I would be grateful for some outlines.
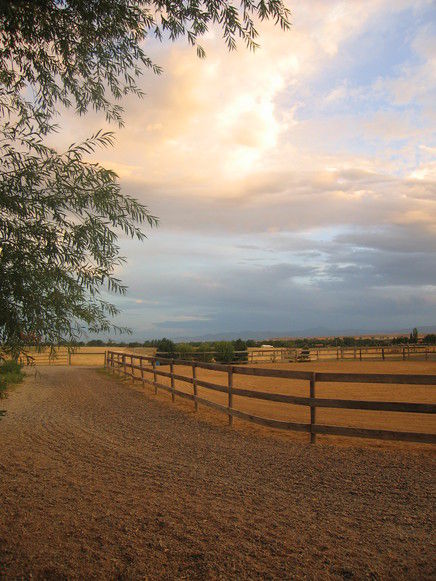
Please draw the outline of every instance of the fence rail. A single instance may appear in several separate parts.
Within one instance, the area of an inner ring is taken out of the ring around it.
[[[401,360],[436,360],[436,345],[418,344],[407,344],[403,345],[367,346],[339,347],[269,347],[260,348],[250,347],[242,351],[235,351],[227,355],[228,359],[226,363],[231,364],[286,362],[332,360],[363,360],[367,361],[376,360],[384,361]],[[212,350],[206,351],[194,351],[188,353],[178,352],[171,353],[165,352],[159,352],[154,356],[160,356],[183,360],[188,358],[195,361],[210,362],[224,356],[220,352]]]
[[[79,351],[73,350],[69,352],[64,351],[51,355],[50,352],[43,352],[21,353],[19,357],[19,362],[24,365],[32,366],[39,365],[72,365],[77,364],[77,360],[73,363],[73,358],[84,356],[100,358],[100,360],[96,363],[90,364],[88,361],[87,365],[91,365],[100,366],[104,357],[104,365],[106,365],[106,351]]]
[[[234,351],[231,359],[225,363],[239,365],[281,362],[331,360],[382,360],[391,361],[396,359],[409,360],[436,360],[436,345],[414,345],[375,347],[355,347],[339,348],[333,347],[313,348],[250,348],[244,351]],[[55,356],[50,355],[50,351],[27,351],[22,353],[20,360],[23,364],[32,365],[71,365],[80,364],[84,356],[100,356],[100,362],[106,351],[90,351],[81,349],[69,351],[65,350],[58,351]],[[199,363],[216,361],[223,355],[216,351],[193,351],[192,353],[186,354],[176,352],[171,354],[162,352],[150,356],[172,358],[182,361],[188,358]],[[93,363],[97,366],[101,363]]]
[[[316,396],[316,382],[334,382],[420,385],[436,386],[436,375],[333,373],[262,368],[219,364],[139,355],[107,350],[106,367],[112,371],[153,386],[156,394],[159,388],[170,393],[174,403],[176,395],[194,402],[196,411],[199,403],[228,415],[230,425],[235,417],[268,427],[309,433],[311,443],[315,443],[317,434],[322,434],[436,444],[436,434],[363,428],[322,425],[316,422],[316,408],[333,408],[426,414],[436,414],[436,404],[403,402],[368,401],[322,398]],[[304,406],[310,407],[310,423],[291,422],[261,417],[235,408],[233,404],[233,396]],[[276,378],[298,379],[309,382],[309,397],[298,396],[249,390],[234,387],[233,380],[235,374]],[[208,369],[227,373],[227,386],[199,379],[196,372],[198,368]],[[227,406],[215,402],[198,395],[198,387],[227,394],[228,398]],[[173,372],[176,365],[190,366],[192,370],[192,377]],[[176,380],[192,385],[192,393],[188,393],[175,387]],[[158,377],[170,378],[171,386],[158,381]],[[157,362],[170,365],[170,371],[161,370]],[[140,371],[140,375],[135,375],[135,370]],[[150,374],[151,378],[147,378],[144,374]]]
[[[406,344],[404,345],[367,346],[333,347],[320,347],[258,348],[248,348],[246,354],[246,359],[248,363],[260,363],[286,361],[300,361],[337,360],[404,360],[417,359],[427,360],[436,358],[436,345],[416,344]]]

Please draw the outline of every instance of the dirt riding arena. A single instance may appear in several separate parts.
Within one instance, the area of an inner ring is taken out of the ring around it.
[[[194,414],[192,403],[179,400],[173,405],[168,394],[154,395],[151,389],[119,381],[92,369],[59,366],[36,368],[25,383],[13,389],[2,406],[8,413],[0,422],[0,578],[69,579],[257,579],[432,579],[435,573],[432,535],[434,454],[432,446],[381,445],[373,447],[357,440],[346,446],[330,445],[331,440],[323,439],[315,446],[290,436],[238,422],[233,429],[226,425],[227,417],[202,409]]]

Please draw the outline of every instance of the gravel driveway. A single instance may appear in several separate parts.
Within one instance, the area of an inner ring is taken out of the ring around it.
[[[224,418],[212,423],[180,406],[124,384],[91,369],[46,367],[17,387],[1,405],[8,413],[0,422],[0,578],[73,579],[286,579],[431,579],[435,574],[432,540],[432,504],[434,456],[428,446],[421,451],[361,447],[315,446],[226,427]]]

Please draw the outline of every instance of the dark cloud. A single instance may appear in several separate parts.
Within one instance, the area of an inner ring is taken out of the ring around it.
[[[341,245],[353,247],[367,248],[391,253],[425,253],[432,254],[436,252],[436,236],[430,229],[418,224],[411,225],[387,226],[376,228],[370,228],[363,231],[341,234],[335,237],[335,242]]]
[[[431,324],[436,317],[436,305],[432,303],[428,285],[434,285],[434,262],[431,254],[413,254],[352,247],[347,239],[328,243],[328,252],[321,252],[324,259],[321,263],[317,254],[302,261],[299,251],[286,262],[283,252],[279,253],[280,262],[274,262],[274,255],[268,254],[269,258],[267,264],[240,264],[236,243],[234,258],[228,256],[229,240],[218,259],[208,263],[206,250],[202,259],[200,250],[193,260],[186,248],[190,245],[184,240],[185,259],[181,262],[182,253],[171,258],[166,254],[163,260],[158,252],[148,264],[140,259],[135,259],[135,268],[128,268],[124,277],[129,284],[132,301],[124,311],[127,323],[138,329],[142,327],[144,336],[170,336],[195,335],[223,330],[240,331],[247,329],[276,329],[281,332],[321,325],[334,328],[400,326]],[[196,237],[191,241],[192,247],[201,248],[203,237]],[[239,251],[258,254],[257,245],[252,248],[243,248]],[[143,304],[135,304],[133,298],[148,301]],[[209,247],[210,241],[205,237],[203,247]],[[327,243],[318,241],[320,248]],[[154,241],[153,250],[160,245]]]

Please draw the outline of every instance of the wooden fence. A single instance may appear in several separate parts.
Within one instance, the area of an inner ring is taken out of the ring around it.
[[[330,360],[409,360],[413,359],[420,360],[428,360],[436,359],[436,345],[413,344],[409,345],[389,345],[381,347],[374,346],[350,347],[330,347],[286,348],[282,347],[278,348],[248,348],[246,358],[249,363],[260,363],[303,360],[307,361]]]
[[[38,366],[41,365],[79,365],[83,364],[87,366],[101,366],[102,364],[106,365],[106,351],[99,351],[73,350],[71,351],[66,350],[53,354],[48,351],[26,353],[22,353],[19,357],[19,362],[24,365]],[[84,356],[92,359],[92,361],[83,361]]]
[[[436,360],[436,345],[412,344],[408,345],[397,345],[350,347],[310,347],[306,348],[298,347],[249,347],[243,351],[234,351],[232,360],[233,364],[256,363],[291,362],[302,361],[337,360],[379,360],[383,361],[402,360]],[[166,358],[183,359],[188,358],[196,361],[211,362],[219,359],[223,355],[216,351],[194,351],[190,353],[176,352],[172,353],[160,352],[156,354]]]
[[[153,386],[156,394],[159,388],[170,393],[174,403],[176,395],[194,402],[196,411],[200,403],[228,415],[230,426],[234,417],[277,429],[307,432],[310,436],[311,443],[315,443],[317,434],[324,434],[354,437],[427,443],[436,444],[436,434],[322,425],[316,422],[317,407],[426,414],[436,414],[436,404],[401,402],[368,401],[316,398],[316,382],[325,382],[424,385],[436,385],[436,375],[374,374],[333,373],[260,368],[158,358],[112,351],[107,351],[106,365],[109,370]],[[261,417],[236,409],[233,404],[233,396],[239,396],[256,399],[310,407],[310,423],[289,422]],[[233,384],[233,378],[235,374],[276,378],[298,379],[308,382],[309,397],[305,397],[235,388]],[[210,369],[227,373],[227,386],[212,383],[197,378],[196,368]],[[198,386],[227,394],[228,402],[227,406],[208,400],[198,395]],[[192,367],[192,377],[175,373],[174,369],[178,364]],[[175,380],[192,384],[192,393],[181,391],[175,387]],[[162,371],[156,362],[169,364],[169,371]],[[170,378],[170,385],[159,383],[158,377]],[[139,376],[135,374],[135,370],[139,371]],[[144,375],[149,374],[151,380]]]

